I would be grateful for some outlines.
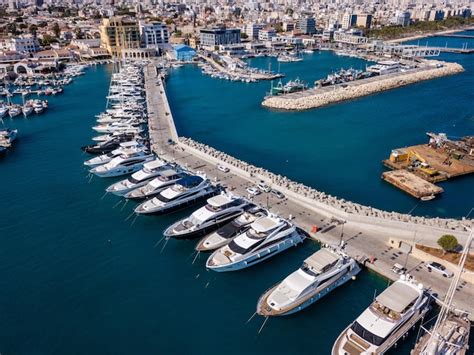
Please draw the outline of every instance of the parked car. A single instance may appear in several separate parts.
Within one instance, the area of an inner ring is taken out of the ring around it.
[[[259,190],[263,191],[261,192],[265,192],[267,193],[271,191],[270,185],[269,187],[265,182],[261,181],[262,182],[259,182],[257,186]]]
[[[401,275],[406,273],[407,269],[400,264],[399,263],[395,263],[392,268],[391,270],[396,274]]]
[[[449,271],[445,266],[437,262],[431,262],[431,261],[426,263],[426,266],[429,272],[433,272],[432,271],[436,272],[440,274],[444,277],[450,278],[454,276],[453,272]]]
[[[231,170],[229,168],[224,166],[220,164],[218,164],[217,167],[217,169],[225,173],[227,173]]]
[[[279,191],[278,191],[274,189],[272,189],[271,192],[273,195],[279,199],[283,199],[285,197],[284,194]]]
[[[249,187],[245,190],[251,195],[256,196],[260,194],[262,192],[256,187]]]

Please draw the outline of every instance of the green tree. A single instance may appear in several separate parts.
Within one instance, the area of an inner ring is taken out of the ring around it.
[[[32,36],[36,38],[37,34],[38,27],[35,25],[33,24],[29,26],[29,31]]]
[[[443,249],[444,253],[454,250],[458,245],[458,241],[456,237],[452,235],[447,234],[442,236],[438,239],[437,244]]]
[[[241,39],[247,39],[248,37],[248,36],[245,32],[241,32],[240,35]]]
[[[75,34],[76,39],[82,39],[84,38],[84,34],[82,32],[80,28],[76,28],[74,32]]]
[[[57,38],[60,37],[61,31],[59,26],[57,22],[56,21],[53,25],[52,30],[54,34]]]

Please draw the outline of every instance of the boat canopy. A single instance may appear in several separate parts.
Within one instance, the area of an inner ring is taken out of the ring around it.
[[[207,202],[207,203],[213,207],[220,207],[225,205],[231,202],[233,200],[224,194],[221,194],[208,199]]]
[[[305,263],[313,269],[318,273],[324,272],[327,267],[333,264],[338,260],[339,260],[339,256],[333,253],[326,248],[322,248],[312,255],[305,260]]]
[[[380,294],[380,295],[376,297],[376,301],[380,304],[396,312],[401,313],[413,302],[419,297],[421,291],[415,288],[413,285],[405,283],[404,281],[397,281]]]
[[[149,169],[147,170],[152,170],[160,167],[165,165],[166,163],[163,161],[159,159],[158,159],[151,161],[144,164],[144,168]]]
[[[259,219],[252,223],[251,227],[258,233],[264,233],[269,231],[275,227],[279,224],[279,221],[274,218],[268,217],[264,217]]]

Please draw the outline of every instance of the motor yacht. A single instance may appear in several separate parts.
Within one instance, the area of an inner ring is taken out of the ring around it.
[[[275,216],[266,216],[258,219],[250,225],[249,229],[236,237],[228,244],[213,252],[206,262],[206,266],[208,269],[220,272],[240,270],[251,266],[269,258],[287,249],[300,243],[305,239],[306,235],[292,224],[286,220]]]
[[[186,172],[179,170],[175,170],[174,168],[170,168],[163,171],[156,177],[145,185],[137,188],[125,194],[124,197],[128,199],[137,200],[149,199],[157,195],[165,189],[173,185],[178,181],[186,177],[191,176]]]
[[[153,198],[148,200],[137,206],[135,210],[137,214],[147,215],[154,214],[163,214],[192,205],[204,199],[219,193],[219,188],[212,185],[205,175],[193,175],[181,179],[172,186],[165,189]]]
[[[109,186],[106,190],[107,191],[119,196],[123,196],[129,192],[145,185],[153,179],[158,176],[164,171],[169,169],[171,166],[166,162],[157,158],[156,160],[151,161],[144,164],[142,169],[134,173],[127,179],[122,180]]]
[[[93,128],[96,132],[100,133],[104,133],[125,132],[123,131],[130,132],[141,133],[143,130],[136,124],[130,121],[126,121],[128,122],[116,122],[114,123],[95,126]]]
[[[248,201],[229,193],[222,192],[221,194],[212,197],[207,200],[207,204],[194,212],[189,216],[173,224],[164,231],[164,236],[179,239],[190,239],[201,236],[214,230],[225,224],[243,213],[250,205]]]
[[[27,117],[34,112],[34,108],[32,106],[26,105],[22,107],[22,112],[25,117]]]
[[[9,112],[8,112],[10,117],[13,118],[21,114],[22,112],[21,106],[17,105],[13,105],[9,107]]]
[[[377,296],[371,305],[351,324],[340,334],[335,343],[332,350],[332,355],[361,354],[383,354],[401,337],[430,309],[431,297],[429,293],[409,275],[401,275],[400,279],[395,282]]]
[[[146,147],[136,141],[131,141],[127,142],[120,143],[118,148],[110,152],[90,159],[84,162],[83,164],[92,168],[101,165],[105,164],[109,162],[116,157],[121,155],[127,152],[132,153],[133,151],[137,152],[146,150]]]
[[[17,137],[18,130],[14,129],[1,129],[0,132],[0,140],[6,142],[10,144],[14,142]]]
[[[137,152],[136,149],[131,149],[126,151],[121,155],[112,159],[111,161],[103,165],[97,166],[89,171],[100,177],[113,177],[120,176],[132,173],[137,171],[143,168],[143,165],[147,162],[154,160],[154,155],[149,153],[142,150]]]
[[[314,303],[329,293],[337,287],[342,285],[351,279],[360,272],[360,268],[355,260],[349,257],[343,250],[338,248],[324,247],[306,259],[301,267],[283,280],[265,292],[260,298],[257,304],[257,313],[264,316],[279,316],[288,315],[299,311]]]
[[[0,118],[1,118],[5,117],[8,113],[8,108],[7,106],[2,104],[0,107]]]
[[[224,225],[212,233],[202,238],[196,246],[196,251],[212,251],[230,243],[236,236],[245,232],[256,219],[269,215],[267,211],[252,204],[244,213],[228,223]]]

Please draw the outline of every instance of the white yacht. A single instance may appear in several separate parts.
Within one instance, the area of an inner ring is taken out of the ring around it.
[[[196,246],[196,251],[212,251],[230,243],[236,236],[245,232],[256,219],[269,215],[267,211],[254,205],[250,205],[252,206],[241,215],[218,229],[214,232],[202,238]]]
[[[135,152],[138,152],[146,150],[144,146],[135,141],[126,142],[120,143],[119,148],[115,149],[108,153],[97,156],[86,161],[83,164],[92,168],[101,165],[105,164],[109,162],[113,159],[123,154],[131,154]]]
[[[203,235],[207,232],[211,232],[224,224],[242,214],[250,206],[249,202],[230,193],[222,193],[212,197],[207,200],[207,204],[194,212],[188,217],[181,220],[173,224],[164,231],[164,236],[180,239],[191,239]]]
[[[6,105],[2,104],[0,106],[0,118],[2,118],[6,116],[8,112],[8,107]]]
[[[95,126],[92,128],[99,133],[104,133],[125,132],[129,132],[140,133],[144,130],[131,122],[116,122],[112,123]]]
[[[153,197],[157,195],[165,189],[173,185],[178,181],[186,177],[189,177],[190,175],[182,171],[170,168],[161,172],[159,175],[145,185],[137,188],[125,194],[124,197],[128,199],[137,200],[148,199]]]
[[[376,297],[373,303],[350,325],[340,334],[335,343],[332,350],[332,355],[361,354],[383,354],[401,337],[429,310],[430,306],[431,297],[424,289],[422,284],[418,284],[411,276],[401,275],[400,279],[395,282]]]
[[[122,196],[131,191],[145,185],[153,179],[164,171],[169,169],[170,165],[166,162],[159,159],[154,160],[144,164],[142,169],[134,173],[127,179],[122,180],[109,186],[106,190],[107,191],[119,196]]]
[[[205,175],[196,175],[183,178],[171,187],[168,187],[153,198],[148,200],[137,206],[135,210],[136,214],[144,214],[148,215],[153,214],[164,214],[194,204],[199,201],[214,195],[218,192],[218,188],[212,186],[210,182]]]
[[[137,152],[134,148],[129,151],[126,151],[121,155],[112,159],[111,161],[103,165],[100,165],[90,170],[90,172],[100,177],[113,177],[120,176],[132,173],[142,169],[143,165],[147,162],[151,161],[155,159],[154,155],[149,153],[142,150]]]
[[[239,235],[228,244],[213,252],[206,262],[206,268],[219,272],[233,271],[249,267],[302,242],[306,236],[293,225],[289,222],[281,218],[272,216],[263,217],[253,222],[247,231]]]
[[[299,311],[314,303],[329,293],[337,287],[342,285],[351,279],[360,272],[360,268],[355,260],[351,258],[342,250],[338,248],[325,247],[319,250],[305,260],[302,266],[279,283],[268,290],[261,296],[257,304],[257,313],[264,316],[279,316],[288,315]]]

